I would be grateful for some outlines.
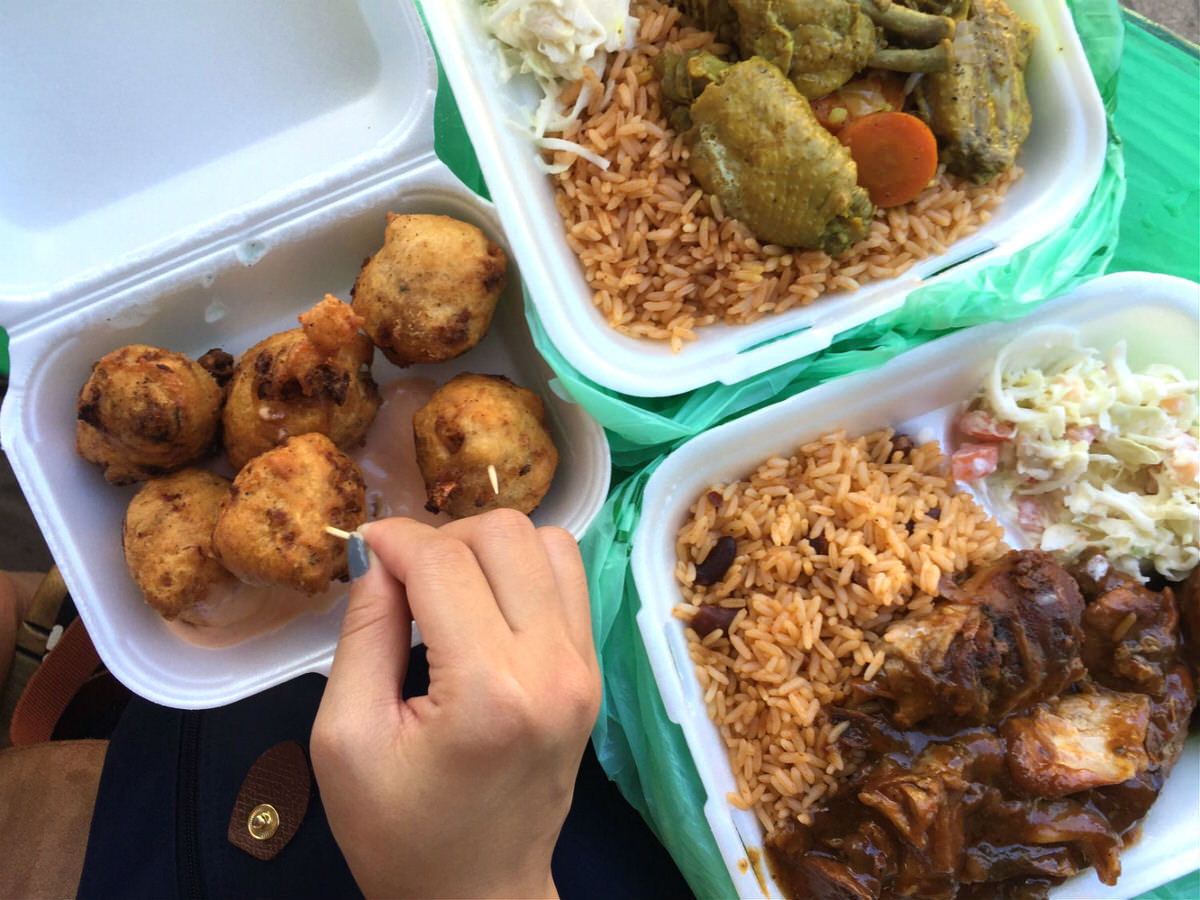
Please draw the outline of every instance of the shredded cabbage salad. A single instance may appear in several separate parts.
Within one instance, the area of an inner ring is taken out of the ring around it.
[[[542,91],[542,97],[527,124],[520,127],[530,133],[539,147],[552,150],[568,149],[607,170],[608,161],[579,144],[545,136],[548,131],[560,131],[576,119],[590,99],[590,87],[585,83],[572,110],[563,115],[559,110],[559,98],[564,82],[574,82],[584,78],[584,66],[590,66],[597,76],[602,75],[607,53],[631,47],[636,37],[638,21],[629,15],[629,0],[484,0],[484,26],[496,38],[507,66],[506,77],[527,73],[533,75]],[[549,172],[562,171],[566,166],[551,167],[539,158],[539,164]]]
[[[1067,328],[1036,331],[1001,349],[984,384],[956,423],[964,440],[952,456],[953,475],[962,482],[983,478],[988,497],[1043,549],[1072,560],[1089,547],[1101,549],[1117,569],[1145,580],[1148,565],[1170,581],[1184,579],[1200,560],[1200,430],[1198,423],[1197,383],[1172,366],[1155,363],[1136,373],[1127,362],[1125,341],[1118,342],[1107,354],[1080,346],[1077,334]]]

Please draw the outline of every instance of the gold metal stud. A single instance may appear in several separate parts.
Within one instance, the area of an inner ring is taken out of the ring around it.
[[[264,803],[259,805],[252,811],[248,820],[248,831],[254,839],[262,841],[270,839],[277,832],[280,822],[280,818],[278,812],[272,805]]]

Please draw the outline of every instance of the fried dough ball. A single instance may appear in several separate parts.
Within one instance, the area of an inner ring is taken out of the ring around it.
[[[461,373],[433,393],[428,402],[413,415],[417,461],[426,484],[428,510],[463,517],[500,507],[512,508],[528,514],[538,506],[549,489],[559,458],[547,428],[542,398],[502,376]],[[488,466],[495,469],[499,492],[494,491]]]
[[[166,619],[187,618],[190,611],[207,600],[218,586],[234,583],[235,579],[213,556],[212,535],[219,507],[231,486],[228,478],[197,468],[187,468],[176,473],[147,481],[132,498],[125,514],[122,533],[124,554],[130,574],[144,595],[147,603]]]
[[[365,481],[356,463],[323,434],[309,433],[286,438],[284,442],[252,459],[238,473],[218,513],[212,537],[216,557],[241,580],[251,584],[287,585],[311,594],[325,589],[332,580],[348,577],[346,541],[326,532],[327,524],[350,532],[366,522]]]
[[[364,317],[366,332],[391,362],[402,367],[417,363],[435,363],[455,358],[476,345],[484,337],[506,282],[507,261],[503,250],[472,224],[441,215],[388,213],[384,246],[364,263],[351,294],[354,310]]]
[[[277,333],[257,343],[239,359],[231,381],[223,417],[225,449],[233,466],[239,470],[246,462],[292,435],[317,432],[328,436],[338,448],[349,449],[362,441],[381,403],[378,388],[369,370],[375,350],[369,338],[360,331],[363,319],[335,297],[329,295],[299,318],[302,327]]]
[[[106,481],[115,484],[127,484],[166,474],[184,467],[209,454],[217,444],[224,392],[212,374],[202,365],[183,354],[143,344],[130,344],[112,351],[96,362],[77,398],[76,450],[85,460],[101,465]],[[208,360],[222,351],[208,351]]]

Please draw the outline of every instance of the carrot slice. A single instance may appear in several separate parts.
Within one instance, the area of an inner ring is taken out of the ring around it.
[[[937,144],[935,136],[923,121],[910,114],[898,112],[878,112],[854,120],[841,129],[837,137],[849,149],[858,169],[858,184],[867,190],[871,200],[876,206],[885,208],[904,204],[914,199],[929,185],[937,170]]]

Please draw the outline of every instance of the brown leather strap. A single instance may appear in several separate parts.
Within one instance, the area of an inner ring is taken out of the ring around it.
[[[50,650],[31,676],[15,708],[10,726],[10,738],[14,746],[32,744],[50,740],[55,727],[71,700],[82,685],[95,673],[101,662],[82,621],[76,618],[66,629],[57,644]]]
[[[31,597],[25,619],[17,633],[17,647],[39,662],[46,652],[47,639],[57,619],[68,592],[58,567],[54,565],[40,581]]]
[[[292,838],[298,830],[307,810],[311,789],[311,774],[305,750],[295,741],[285,741],[270,748],[259,757],[247,775],[239,791],[229,823],[227,837],[232,844],[259,859],[268,860],[274,857]]]

